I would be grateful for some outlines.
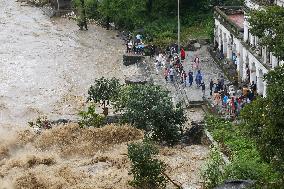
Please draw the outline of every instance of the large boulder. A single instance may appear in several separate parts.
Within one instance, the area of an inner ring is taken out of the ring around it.
[[[140,55],[126,54],[127,55],[123,55],[123,64],[126,66],[132,65],[143,61],[144,60],[144,56]]]
[[[220,186],[213,188],[216,189],[246,189],[250,187],[254,184],[254,181],[248,180],[233,180],[231,181],[225,181],[225,183]]]

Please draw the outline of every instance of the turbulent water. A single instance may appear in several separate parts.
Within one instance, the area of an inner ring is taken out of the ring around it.
[[[130,75],[137,70],[122,67],[122,55],[124,51],[123,41],[118,39],[115,32],[108,32],[104,29],[93,25],[90,26],[89,31],[79,31],[75,22],[67,19],[60,19],[52,20],[47,16],[38,8],[27,6],[24,4],[18,3],[13,0],[0,0],[0,107],[0,124],[17,124],[22,125],[35,118],[39,115],[46,115],[50,119],[67,118],[71,119],[75,117],[85,101],[84,97],[90,84],[97,78],[102,76],[109,77],[115,76],[123,81],[125,75]]]
[[[83,129],[75,124],[64,125],[45,131],[39,136],[26,127],[27,122],[35,119],[40,115],[45,115],[49,119],[57,119],[61,118],[76,119],[78,111],[84,108],[87,90],[94,80],[102,76],[109,77],[115,77],[123,81],[125,77],[136,74],[140,71],[136,66],[124,67],[122,63],[122,56],[124,52],[123,41],[117,38],[115,32],[109,31],[94,25],[89,26],[89,31],[79,31],[75,22],[67,19],[56,19],[52,20],[38,8],[32,7],[10,0],[0,0],[0,153],[0,189],[121,189],[130,188],[128,181],[132,179],[128,173],[130,165],[127,155],[127,144],[132,141],[140,140],[143,136],[142,131],[126,126],[120,127],[111,125],[100,129],[88,128]],[[193,188],[202,188],[198,171],[208,155],[208,148],[204,146],[179,147],[174,148],[162,148],[159,157],[166,163],[168,173],[171,178],[180,182],[186,189]],[[167,188],[176,188],[170,183]]]
[[[127,188],[127,183],[131,178],[128,174],[129,165],[127,155],[127,142],[143,138],[143,133],[140,131],[131,127],[123,126],[119,127],[110,125],[100,129],[83,129],[76,125],[72,125],[62,126],[46,131],[40,135],[35,135],[32,131],[26,130],[15,132],[1,128],[0,141],[0,189],[63,189],[61,188],[80,189],[109,188]],[[7,137],[12,139],[8,141]],[[13,137],[9,136],[13,133]]]

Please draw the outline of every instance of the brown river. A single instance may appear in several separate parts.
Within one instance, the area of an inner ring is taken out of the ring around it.
[[[142,132],[132,127],[119,127],[110,125],[102,128],[80,128],[75,124],[62,125],[49,130],[43,131],[39,136],[27,127],[27,122],[35,119],[39,116],[45,116],[49,119],[54,120],[62,118],[71,119],[76,119],[78,112],[84,108],[87,90],[94,80],[102,76],[109,77],[116,77],[122,81],[127,77],[139,73],[139,68],[135,66],[125,67],[122,63],[122,56],[124,52],[123,41],[119,39],[114,31],[108,31],[95,25],[89,25],[89,31],[79,31],[75,21],[64,19],[51,19],[43,13],[41,9],[18,3],[13,0],[0,0],[0,189],[133,189],[127,183],[134,178],[127,173],[130,169],[130,163],[127,157],[127,144],[132,141],[142,140],[143,136]],[[202,181],[200,177],[200,170],[208,155],[208,147],[203,145],[192,145],[190,146],[177,146],[173,148],[161,147],[158,158],[165,162],[167,166],[167,173],[173,180],[178,181],[186,189],[202,189]],[[177,188],[169,183],[167,189]]]
[[[41,115],[45,115],[50,119],[57,119],[61,118],[74,119],[84,103],[88,87],[93,83],[94,79],[102,76],[109,77],[116,77],[122,80],[126,75],[133,74],[135,68],[127,68],[122,66],[122,55],[124,51],[123,41],[116,37],[116,33],[112,31],[108,31],[95,25],[91,25],[88,31],[79,31],[75,21],[64,19],[59,19],[51,20],[48,16],[44,15],[42,10],[19,3],[14,0],[0,0],[0,107],[0,124],[4,124],[23,125]]]

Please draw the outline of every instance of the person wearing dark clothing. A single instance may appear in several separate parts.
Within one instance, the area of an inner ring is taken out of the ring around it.
[[[251,91],[252,90],[255,94],[257,90],[257,87],[255,83],[254,82],[253,80],[252,83],[250,87]]]
[[[210,96],[212,96],[212,95],[214,84],[213,80],[211,78],[209,86],[210,88]]]
[[[110,18],[111,17],[107,16],[106,21],[106,30],[109,30],[110,28]]]
[[[254,92],[251,90],[250,89],[248,96],[248,97],[251,102],[254,98]]]
[[[186,81],[187,75],[186,73],[183,69],[181,75],[182,80],[182,84],[183,82],[186,87],[186,83],[187,79]]]
[[[222,88],[223,88],[224,84],[225,80],[224,82],[224,76],[222,75],[220,80]]]
[[[203,98],[205,97],[205,83],[203,82],[202,81],[201,86]]]
[[[218,85],[219,90],[223,90],[223,86],[221,81],[219,80],[217,85]]]
[[[192,86],[193,80],[193,76],[192,72],[189,72],[188,75],[189,86]]]
[[[198,89],[201,85],[202,77],[201,72],[199,69],[195,79]]]
[[[227,86],[225,85],[223,85],[223,88],[224,94],[227,94],[228,92]]]

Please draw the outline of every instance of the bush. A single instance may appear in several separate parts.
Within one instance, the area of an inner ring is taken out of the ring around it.
[[[267,162],[273,164],[276,170],[280,173],[284,173],[284,97],[283,93],[284,87],[284,66],[280,66],[271,71],[265,75],[265,79],[267,83],[267,98],[259,98],[254,101],[248,105],[241,111],[241,115],[245,123],[243,126],[244,134],[252,140],[254,140],[261,155]]]
[[[271,183],[277,183],[281,182],[281,174],[277,173],[273,168],[272,164],[267,163],[262,157],[260,152],[257,147],[257,143],[244,135],[243,125],[233,125],[231,122],[223,120],[223,119],[210,116],[206,118],[207,128],[212,134],[215,140],[219,142],[222,147],[222,152],[228,155],[230,159],[231,163],[225,166],[224,166],[222,175],[223,181],[227,180],[242,179],[250,179],[256,181],[256,189],[262,186],[271,187]],[[216,177],[214,172],[211,173],[207,171],[208,174],[206,175],[205,180],[207,179],[215,181]],[[216,182],[208,182],[214,184],[208,185],[210,189]],[[214,159],[210,161],[214,161]]]
[[[119,80],[115,78],[109,79],[103,77],[95,80],[95,84],[90,87],[88,91],[88,101],[96,103],[102,103],[105,116],[109,115],[108,114],[108,111],[106,111],[106,106],[108,106],[112,100],[114,101],[118,96],[121,85],[119,84]]]
[[[95,106],[94,105],[90,105],[92,106],[89,106],[87,111],[83,111],[79,112],[79,114],[80,118],[78,124],[79,122],[80,127],[92,127],[90,126],[97,127],[101,127],[104,123],[105,118],[104,117],[97,114],[95,110]]]
[[[162,174],[165,170],[165,164],[162,162],[158,160],[153,158],[153,156],[158,154],[158,149],[152,144],[148,141],[142,141],[144,142],[130,144],[128,147],[128,156],[131,161],[132,165],[131,166],[130,174],[133,174],[134,179],[130,182],[131,186],[143,189],[147,189],[164,188],[166,187],[167,180],[166,179]]]
[[[220,152],[218,149],[214,148],[212,148],[209,157],[209,159],[206,164],[204,169],[202,171],[201,175],[204,181],[204,186],[206,189],[210,189],[215,187],[223,182],[223,174],[222,170],[224,169],[224,163],[221,157]]]
[[[146,131],[155,141],[164,142],[170,145],[176,144],[180,139],[180,127],[186,120],[183,109],[179,106],[175,107],[174,106],[169,95],[169,91],[167,91],[161,87],[156,85],[147,84],[145,85],[130,85],[126,86],[122,89],[118,99],[116,103],[116,110],[124,112],[123,117],[123,122],[131,123],[138,128]]]

